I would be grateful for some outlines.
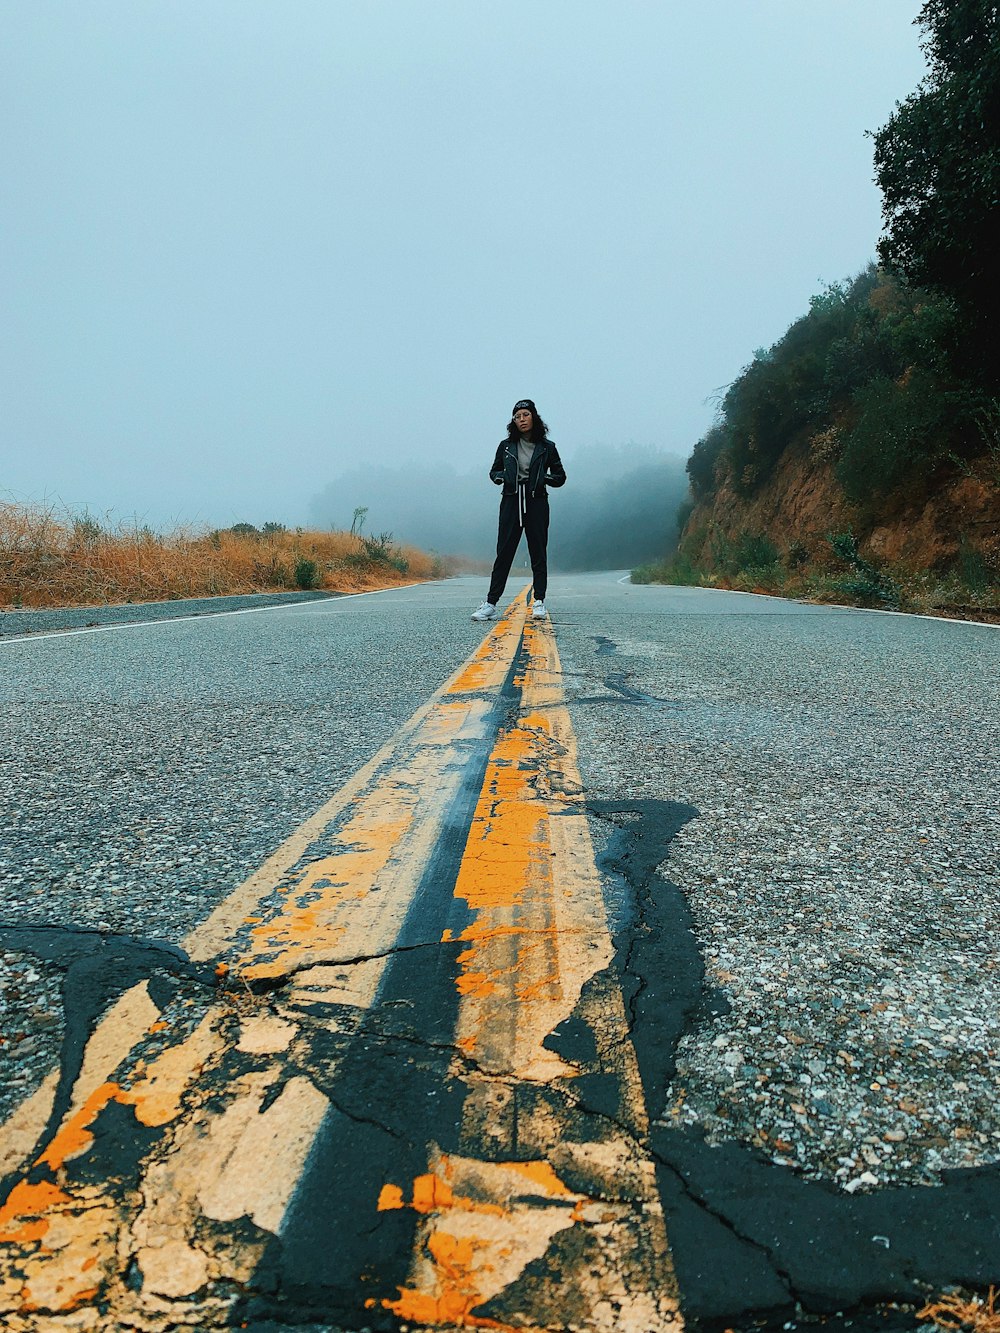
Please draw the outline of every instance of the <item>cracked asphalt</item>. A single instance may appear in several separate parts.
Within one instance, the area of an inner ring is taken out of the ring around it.
[[[997,802],[1000,640],[995,629],[685,589],[631,588],[618,574],[554,579],[550,606],[610,939],[608,957],[542,1042],[563,1073],[549,1081],[455,1043],[462,1024],[455,989],[469,917],[444,914],[427,935],[433,892],[393,946],[338,954],[339,981],[309,957],[275,977],[217,975],[178,946],[419,709],[483,638],[467,618],[479,587],[472,579],[326,603],[0,643],[3,927],[2,1111],[9,1115],[60,1069],[46,1132],[63,1117],[96,1019],[144,979],[150,1022],[135,1067],[97,1121],[99,1148],[123,1175],[148,1146],[133,1113],[177,1041],[240,1095],[207,1131],[239,1122],[246,1137],[293,1106],[320,1127],[276,1240],[269,1241],[269,1198],[245,1200],[247,1269],[214,1284],[205,1327],[392,1329],[407,1321],[448,1328],[448,1306],[383,1305],[360,1316],[342,1294],[360,1280],[404,1291],[415,1234],[435,1256],[445,1233],[409,1181],[513,1207],[511,1162],[555,1161],[558,1186],[538,1175],[540,1246],[515,1280],[475,1310],[505,1328],[530,1307],[538,1327],[598,1327],[566,1291],[566,1275],[616,1264],[627,1289],[658,1292],[659,1304],[622,1306],[620,1327],[669,1327],[679,1313],[691,1327],[832,1326],[914,1328],[922,1300],[955,1286],[977,1292],[1000,1280]],[[402,1192],[377,1221],[379,1262],[353,1201],[395,1182]],[[475,817],[473,789],[457,793],[436,836],[449,847]],[[387,968],[375,1007],[358,1009],[347,992],[371,966]],[[591,1158],[613,1131],[631,1145],[610,1179]],[[163,1242],[139,1253],[148,1284],[170,1287]],[[566,1209],[585,1215],[601,1201],[608,1220],[566,1230]],[[312,858],[335,851],[336,822],[309,845]],[[622,1051],[633,1051],[641,1103],[631,1102]],[[503,972],[494,943],[464,944]],[[664,1246],[636,1218],[663,1217]],[[306,909],[328,892],[329,874],[310,889]],[[332,1194],[326,1182],[347,1176],[356,1189]]]

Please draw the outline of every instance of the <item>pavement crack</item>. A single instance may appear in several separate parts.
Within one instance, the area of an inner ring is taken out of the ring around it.
[[[334,1110],[355,1124],[365,1125],[380,1132],[411,1149],[415,1147],[413,1141],[389,1126],[374,1118],[364,1116],[352,1111],[334,1098],[326,1088],[324,1094]]]
[[[462,941],[437,939],[393,946],[384,950],[344,957],[314,954],[282,972],[261,976],[248,975],[246,970],[232,972],[232,977],[241,982],[253,995],[267,995],[283,989],[297,978],[317,967],[352,967],[426,949],[436,949],[449,945],[460,945]]]
[[[529,1077],[517,1071],[495,1069],[483,1064],[467,1051],[450,1042],[434,1042],[418,1036],[371,1027],[366,1029],[367,1035],[388,1044],[398,1043],[437,1053],[443,1053],[452,1057],[458,1067],[456,1073],[457,1077],[475,1078],[513,1090],[519,1087],[533,1087],[551,1094],[572,1110],[597,1119],[607,1126],[615,1128],[633,1143],[639,1144],[634,1127],[602,1110],[588,1104],[585,1099],[575,1095],[567,1088],[549,1079]]]
[[[376,1026],[366,1025],[365,1034],[387,1043],[397,1042],[429,1051],[449,1054],[463,1061],[463,1063],[471,1062],[471,1058],[451,1042],[435,1042],[425,1038]]]
[[[693,1189],[679,1168],[665,1156],[650,1141],[648,1151],[658,1165],[670,1173],[684,1195],[695,1207],[715,1220],[736,1239],[764,1256],[773,1274],[787,1292],[790,1299],[801,1304],[801,1297],[795,1286],[791,1273],[780,1265],[773,1250],[757,1238],[743,1231],[724,1213],[713,1207]]]

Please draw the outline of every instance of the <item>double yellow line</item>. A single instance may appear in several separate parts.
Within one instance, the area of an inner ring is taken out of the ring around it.
[[[52,1329],[229,1327],[236,1299],[273,1245],[287,1237],[297,1194],[330,1124],[339,1065],[319,1070],[309,1055],[321,1033],[335,1052],[350,1050],[350,1026],[378,1009],[401,950],[448,958],[454,1006],[448,1075],[462,1090],[459,1122],[427,1139],[421,1165],[403,1177],[390,1164],[329,1185],[344,1194],[340,1215],[411,1219],[393,1291],[357,1289],[357,1326],[374,1309],[426,1326],[578,1327],[648,1333],[678,1326],[676,1291],[651,1160],[641,1148],[647,1127],[639,1077],[620,994],[608,977],[613,956],[552,627],[527,620],[518,597],[470,659],[367,766],[184,941],[191,960],[216,964],[221,991],[177,999],[161,1011],[145,982],[120,997],[92,1033],[68,1112],[51,1140],[32,1150],[56,1093],[53,1075],[0,1134],[0,1162],[20,1164],[19,1178],[0,1211],[0,1311],[13,1333]],[[551,1035],[570,1021],[587,1024],[595,1046],[589,1064],[559,1050]],[[578,1257],[547,1294],[526,1278],[554,1248]],[[613,1104],[595,1113],[577,1091],[595,1069],[614,1082]],[[451,870],[441,850],[458,838],[458,855]],[[135,1130],[130,1149],[115,1132],[122,1124]]]

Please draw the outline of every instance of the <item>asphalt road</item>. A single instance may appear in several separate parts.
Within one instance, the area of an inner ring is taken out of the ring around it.
[[[610,1143],[608,1124],[626,1125],[637,1186],[615,1205],[662,1219],[667,1245],[621,1219],[614,1245],[629,1293],[659,1293],[660,1305],[622,1304],[613,1317],[569,1300],[568,1275],[601,1269],[591,1251],[575,1252],[552,1217],[615,1193],[576,1159],[534,1221],[549,1238],[488,1313],[500,1327],[532,1315],[547,1327],[670,1327],[679,1311],[690,1325],[748,1327],[756,1320],[853,1319],[854,1327],[915,1326],[918,1305],[956,1283],[974,1292],[1000,1280],[997,872],[1000,639],[994,628],[684,588],[634,587],[612,574],[555,578],[549,598],[559,667],[540,674],[558,693],[537,706],[566,711],[579,777],[551,752],[518,762],[577,793],[601,877],[608,956],[543,1042],[587,1089],[570,1110],[521,1109],[567,1141]],[[493,629],[469,622],[480,582],[458,580],[377,594],[222,615],[137,622],[0,640],[0,793],[4,995],[2,1109],[15,1118],[138,978],[173,978],[155,1013],[203,1013],[194,932],[304,823],[388,745]],[[395,966],[379,994],[435,996],[438,1026],[342,1035],[307,1060],[338,1068],[323,1096],[343,1099],[351,1132],[312,1139],[311,1154],[342,1154],[327,1170],[352,1171],[379,1151],[358,1125],[380,1068],[399,1095],[374,1118],[389,1137],[439,1145],[434,1161],[397,1163],[399,1179],[440,1180],[450,1116],[474,1120],[468,1071],[456,1080],[452,1040],[490,1027],[489,1010],[454,1009],[454,977]],[[351,1209],[324,1215],[313,1169],[297,1184],[284,1261],[246,1241],[258,1282],[215,1291],[205,1326],[315,1327],[395,1327],[402,1321],[446,1327],[447,1305],[348,1310],[346,1271],[368,1271],[356,1254],[323,1283],[313,1279],[329,1229],[347,1235]],[[510,719],[512,679],[463,691],[483,705],[452,769],[394,770],[393,791],[417,790],[437,848],[476,827],[475,798]],[[118,1101],[99,1120],[116,1164],[140,1150]],[[496,1057],[516,1100],[543,1077],[516,1044]],[[635,1051],[632,1074],[600,1045],[621,1008],[624,1026],[612,1045]],[[15,1313],[22,1327],[69,1327],[58,1313]],[[5,1168],[16,1183],[27,1134],[6,1144]],[[407,1108],[441,1096],[437,1119],[415,1121]],[[247,1003],[259,1006],[266,979],[248,974]],[[257,1115],[286,1100],[283,1091],[258,1098]],[[511,1209],[509,1178],[487,1183]],[[398,1214],[424,1218],[414,1193]],[[387,819],[387,788],[373,806]],[[275,1086],[298,1088],[286,1069]]]

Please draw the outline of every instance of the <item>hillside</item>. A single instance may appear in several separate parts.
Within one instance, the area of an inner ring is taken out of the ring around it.
[[[636,571],[633,577],[699,582],[840,601],[993,615],[1000,601],[1000,407],[988,390],[963,374],[959,317],[948,299],[905,288],[873,264],[851,282],[829,288],[771,349],[761,349],[725,393],[717,422],[696,446],[687,464],[692,496],[682,511],[678,553],[663,565]]]
[[[658,572],[672,579],[824,600],[958,614],[988,619],[1000,619],[1000,469],[990,453],[970,461],[967,471],[943,478],[933,491],[915,503],[904,489],[889,493],[876,514],[851,502],[845,494],[822,433],[803,446],[787,450],[768,479],[750,498],[738,494],[728,478],[692,509],[682,532],[677,556]]]

